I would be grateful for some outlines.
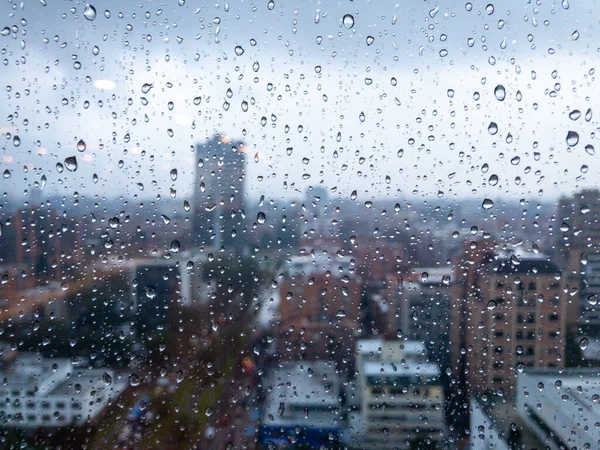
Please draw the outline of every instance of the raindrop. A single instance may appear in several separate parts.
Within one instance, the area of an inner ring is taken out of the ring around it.
[[[574,121],[575,121],[579,119],[581,115],[581,111],[577,109],[573,110],[569,113],[569,118]]]
[[[78,141],[77,146],[77,150],[81,152],[84,152],[86,149],[86,144],[82,139]]]
[[[491,121],[488,127],[488,131],[490,135],[496,135],[498,131],[498,127],[496,123]]]
[[[493,174],[489,177],[488,183],[489,181],[490,186],[494,186],[497,185],[499,180],[497,175]]]
[[[581,350],[585,350],[588,346],[589,345],[589,341],[588,338],[582,338],[579,343]]]
[[[87,4],[86,5],[83,14],[86,19],[90,21],[93,21],[96,17],[96,10],[93,5]]]
[[[493,14],[494,10],[494,8],[493,4],[488,4],[486,7],[486,13],[489,15]]]
[[[11,171],[9,169],[5,169],[3,173],[3,177],[6,179],[10,178],[11,176]]]
[[[566,138],[566,142],[568,146],[573,147],[577,145],[579,141],[579,136],[577,132],[573,131],[569,131]]]
[[[244,50],[240,45],[236,46],[234,50],[237,56],[239,56],[243,55],[244,51]]]
[[[494,205],[493,201],[491,199],[485,198],[482,204],[482,208],[487,210],[493,207]]]
[[[21,141],[20,137],[15,135],[13,138],[13,145],[16,147],[20,146],[21,142]]]
[[[260,224],[264,224],[266,220],[266,216],[264,212],[259,212],[257,215],[257,223]]]
[[[345,28],[350,29],[354,26],[354,17],[350,14],[345,14],[343,17],[342,22]]]
[[[140,382],[140,377],[136,374],[131,373],[129,377],[129,383],[132,387],[136,387],[139,386]]]
[[[595,155],[595,150],[593,146],[594,145],[589,144],[585,146],[585,152],[592,156]]]
[[[78,166],[77,160],[75,156],[69,156],[71,157],[67,157],[64,161],[64,164],[67,169],[68,170],[72,172],[76,171]]]
[[[372,45],[374,41],[374,37],[372,36],[367,36],[366,41],[367,45]]]
[[[102,379],[104,383],[106,386],[110,386],[112,383],[112,377],[108,372],[104,372],[103,376],[102,374]]]
[[[500,84],[496,86],[494,90],[494,94],[497,100],[502,101],[504,101],[506,94],[505,89],[503,85]]]
[[[178,174],[178,173],[177,169],[171,169],[170,173],[170,177],[172,181],[173,181],[177,180]]]

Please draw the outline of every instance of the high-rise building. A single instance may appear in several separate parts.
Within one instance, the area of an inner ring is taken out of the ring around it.
[[[244,233],[245,219],[244,207],[245,203],[245,154],[247,149],[244,143],[240,141],[235,141],[223,135],[218,135],[205,142],[196,145],[196,153],[198,161],[194,187],[192,231],[195,245],[202,246],[210,246],[240,249],[243,245],[242,233]]]
[[[570,198],[564,197],[559,200],[556,215],[556,220],[558,229],[556,246],[557,252],[560,257],[561,265],[569,290],[577,291],[579,295],[573,296],[568,307],[568,328],[571,333],[575,331],[578,326],[582,327],[584,332],[600,336],[600,309],[597,305],[600,289],[600,191],[596,189],[586,189],[577,193]]]
[[[501,392],[510,397],[514,395],[516,373],[526,368],[538,368],[557,367],[565,364],[566,326],[566,306],[568,297],[559,281],[558,267],[544,255],[524,251],[518,247],[513,250],[498,249],[488,242],[480,241],[468,243],[456,266],[451,298],[452,305],[450,326],[452,370],[457,388],[463,395],[482,394],[489,391]]]

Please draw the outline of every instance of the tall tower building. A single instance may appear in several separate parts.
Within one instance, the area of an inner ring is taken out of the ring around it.
[[[558,267],[541,254],[529,253],[517,248],[513,250],[499,250],[484,242],[475,242],[467,244],[455,267],[455,282],[452,287],[450,332],[453,375],[463,395],[502,391],[509,397],[515,394],[516,374],[528,367],[540,368],[557,367],[565,365],[565,349],[566,307],[568,295],[563,289],[558,279]]]
[[[195,179],[193,205],[194,209],[193,218],[193,228],[194,244],[200,246],[211,246],[240,250],[243,246],[244,219],[245,189],[245,156],[246,148],[243,142],[235,141],[223,135],[216,135],[207,141],[196,145],[196,154],[198,162]]]

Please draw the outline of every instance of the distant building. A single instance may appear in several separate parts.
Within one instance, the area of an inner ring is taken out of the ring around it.
[[[598,448],[600,444],[600,413],[598,407],[600,388],[600,368],[578,368],[576,369],[546,369],[526,370],[517,376],[516,404],[518,412],[526,424],[527,432],[534,433],[550,450]]]
[[[353,273],[354,269],[346,260],[320,255],[314,258],[307,256],[293,257],[283,267],[284,277],[279,284],[279,353],[282,358],[315,360],[316,359],[334,360],[351,359],[354,337],[358,332],[361,300],[363,288],[362,280]]]
[[[438,356],[448,351],[448,331],[450,311],[450,285],[454,275],[452,267],[439,267],[414,269],[407,277],[395,276],[389,276],[384,295],[387,306],[388,327],[387,334],[395,336],[399,333],[409,339],[423,342],[429,349],[433,349]]]
[[[353,447],[381,449],[442,448],[446,433],[443,411],[444,407],[444,395],[440,380],[440,368],[427,360],[425,347],[421,342],[397,340],[368,339],[356,341],[356,358],[357,385],[360,392],[360,419],[352,421],[363,425],[353,425]]]
[[[304,362],[279,365],[269,368],[263,378],[262,387],[265,392],[265,398],[259,433],[259,448],[269,448],[273,445],[298,446],[302,448],[319,448],[323,446],[330,448],[339,439],[343,425],[342,420],[341,385],[335,364],[324,362],[308,361]]]
[[[516,372],[525,368],[542,368],[564,366],[566,339],[564,332],[566,328],[566,308],[568,297],[557,278],[559,268],[544,255],[526,252],[518,248],[511,250],[500,250],[484,240],[466,244],[464,252],[456,261],[453,287],[450,328],[452,368],[455,386],[463,395],[482,394],[489,391],[500,392],[510,397],[515,395]]]
[[[505,435],[496,422],[496,421],[484,408],[477,400],[472,399],[470,403],[470,428],[471,444],[468,449],[475,450],[509,450],[509,446]]]
[[[245,225],[245,215],[244,211],[246,194],[245,183],[246,160],[245,155],[247,148],[242,141],[234,141],[223,135],[216,136],[205,142],[196,145],[197,166],[194,187],[192,230],[193,236],[193,243],[198,246],[211,246],[238,249],[243,248]]]
[[[580,325],[584,333],[589,333],[596,336],[600,336],[600,307],[597,302],[600,297],[600,191],[596,189],[585,189],[568,198],[564,197],[558,201],[556,215],[556,246],[561,268],[565,273],[565,281],[569,290],[577,290],[578,294],[571,299],[568,308],[568,327],[570,333],[574,333]]]
[[[0,368],[0,379],[5,380],[0,387],[0,426],[26,429],[63,427],[68,425],[83,426],[97,419],[101,413],[115,401],[126,388],[128,384],[127,379],[119,378],[112,370],[75,368],[69,359],[45,359],[31,353],[16,354],[10,357],[5,353]]]

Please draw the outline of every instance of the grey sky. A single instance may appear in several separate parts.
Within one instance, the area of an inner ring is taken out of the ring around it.
[[[594,70],[600,40],[596,2],[571,2],[567,10],[560,2],[499,2],[487,9],[488,2],[473,2],[470,12],[463,2],[291,2],[275,1],[271,10],[266,2],[211,2],[199,7],[197,2],[92,2],[98,14],[92,22],[83,17],[85,2],[33,1],[0,4],[0,28],[18,26],[17,32],[0,38],[4,68],[0,73],[5,99],[0,106],[0,128],[21,138],[21,145],[15,148],[10,137],[1,144],[2,170],[13,171],[1,189],[17,195],[45,174],[48,194],[139,195],[143,197],[167,196],[171,186],[183,197],[189,193],[196,159],[189,146],[218,130],[244,140],[253,148],[249,159],[248,182],[253,195],[290,196],[322,181],[346,197],[356,188],[360,198],[431,195],[480,197],[541,195],[544,200],[595,183],[600,173],[595,154],[585,145],[594,145],[600,107]],[[78,156],[78,171],[58,173],[54,166],[72,154]],[[570,148],[565,140],[569,130],[579,133],[579,144]],[[505,87],[506,99],[501,102],[493,94],[498,83]],[[345,13],[354,16],[354,26],[348,30],[341,22]],[[582,111],[578,121],[568,118],[573,108]],[[87,150],[80,154],[75,145],[82,138]],[[101,90],[94,86],[111,86],[98,80],[114,82],[114,89]],[[488,133],[490,121],[498,125],[497,135]],[[178,180],[170,181],[169,171],[178,168]],[[500,179],[493,187],[487,183],[492,173]],[[589,123],[583,117],[589,108],[594,112]],[[141,91],[145,83],[154,85],[146,94]],[[98,173],[98,184],[92,182],[92,173]]]

